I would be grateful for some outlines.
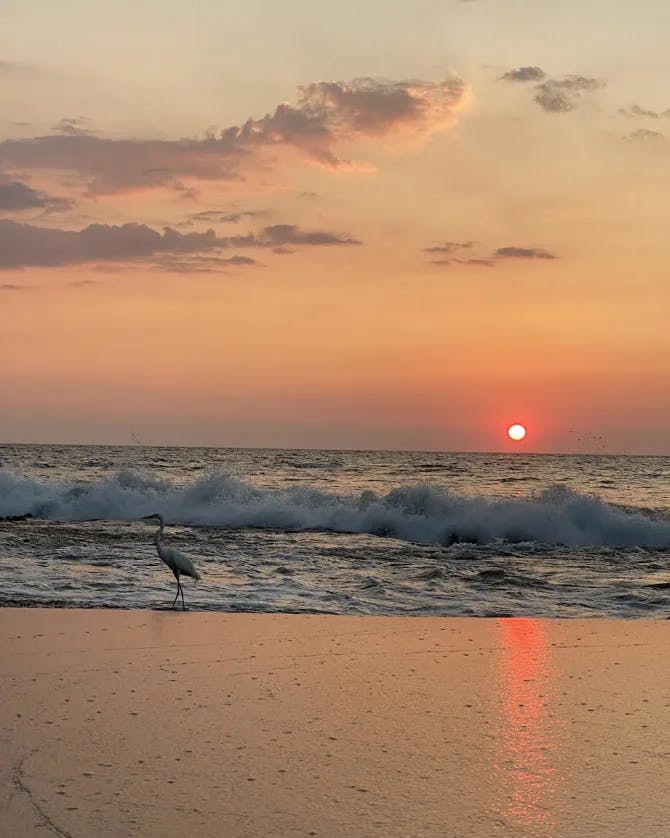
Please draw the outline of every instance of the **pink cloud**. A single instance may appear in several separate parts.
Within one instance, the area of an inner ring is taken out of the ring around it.
[[[0,168],[9,173],[16,170],[73,173],[80,178],[84,190],[91,194],[104,194],[156,187],[184,190],[183,180],[239,181],[249,179],[264,160],[263,154],[269,149],[288,149],[309,161],[333,169],[355,165],[339,156],[338,147],[363,139],[403,137],[409,133],[424,138],[453,124],[466,95],[466,86],[462,80],[452,77],[442,82],[405,81],[396,82],[366,78],[349,82],[316,82],[300,88],[296,104],[282,103],[271,113],[201,139],[160,140],[150,139],[110,139],[90,134],[81,129],[81,119],[63,121],[58,134],[27,139],[11,139],[0,142]]]

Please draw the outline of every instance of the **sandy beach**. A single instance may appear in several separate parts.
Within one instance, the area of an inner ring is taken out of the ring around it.
[[[1,800],[0,834],[9,838],[28,836],[288,836],[660,836],[666,834],[669,806],[666,778],[670,756],[670,665],[667,621],[387,618],[8,608],[0,610]]]

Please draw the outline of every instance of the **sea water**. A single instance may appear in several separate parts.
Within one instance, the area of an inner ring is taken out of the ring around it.
[[[174,577],[157,556],[153,540],[155,525],[140,519],[158,511],[166,520],[165,541],[192,557],[203,577],[201,582],[183,581],[187,607],[203,610],[397,615],[670,616],[670,457],[663,457],[211,449],[200,448],[0,445],[0,604],[133,608],[169,608],[176,590]]]

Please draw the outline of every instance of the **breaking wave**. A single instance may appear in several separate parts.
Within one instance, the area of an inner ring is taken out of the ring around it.
[[[262,489],[227,474],[217,474],[182,487],[150,478],[134,470],[122,470],[113,478],[90,483],[32,480],[5,469],[0,470],[0,517],[28,516],[65,521],[98,519],[133,520],[160,511],[168,522],[185,525],[236,528],[263,528],[290,531],[310,530],[379,535],[422,544],[450,544],[461,541],[483,544],[499,540],[575,546],[670,548],[670,519],[654,519],[640,511],[619,509],[594,495],[584,495],[558,484],[523,498],[495,499],[479,496],[458,495],[445,488],[423,484],[399,487],[383,495],[369,491],[339,496],[304,484],[281,489]]]

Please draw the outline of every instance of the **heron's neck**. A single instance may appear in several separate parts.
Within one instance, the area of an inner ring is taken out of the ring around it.
[[[156,533],[154,539],[155,543],[158,544],[158,543],[161,539],[163,535],[163,523],[161,520],[159,529]]]

